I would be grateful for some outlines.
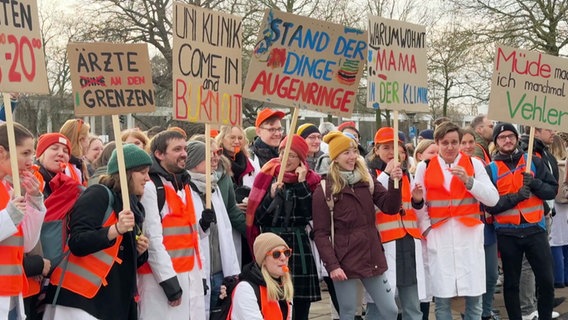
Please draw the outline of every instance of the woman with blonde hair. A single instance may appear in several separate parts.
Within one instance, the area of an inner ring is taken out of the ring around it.
[[[291,277],[288,267],[288,262],[292,251],[284,240],[274,233],[267,232],[260,235],[256,238],[253,246],[254,256],[254,261],[244,267],[242,272],[239,276],[240,281],[234,290],[232,304],[228,319],[237,320],[260,320],[264,319],[277,320],[284,320],[291,319],[292,310],[291,303],[294,295],[294,291]]]
[[[146,146],[148,146],[149,140],[147,136],[141,131],[137,129],[128,129],[123,131],[122,130],[121,139],[123,143],[130,143],[135,145],[143,150],[147,151]]]
[[[254,168],[250,159],[248,151],[248,142],[244,132],[240,126],[222,126],[216,138],[215,138],[219,147],[223,149],[223,154],[231,163],[231,170],[233,173],[232,179],[236,187],[246,186],[251,187],[254,181]],[[247,210],[245,206],[243,210]]]
[[[558,184],[559,186],[557,195],[554,201],[554,209],[556,214],[552,218],[549,241],[553,258],[554,274],[554,284],[555,288],[564,288],[568,283],[568,192],[568,186],[566,178],[567,153],[565,143],[559,135],[554,135],[552,144],[550,147],[551,154],[555,157],[558,163],[559,178]]]
[[[414,165],[408,171],[413,175],[415,174],[417,165],[422,161],[430,159],[438,154],[438,147],[434,140],[426,139],[422,139],[419,143],[416,148],[414,154],[414,160],[415,158]]]
[[[86,186],[88,178],[89,177],[87,167],[83,160],[84,151],[88,146],[89,141],[88,139],[90,131],[90,125],[86,123],[81,119],[70,119],[65,122],[58,132],[67,137],[71,144],[71,156],[69,162],[65,171],[68,176],[76,177],[77,181]]]
[[[385,214],[398,214],[401,208],[401,190],[394,188],[394,179],[400,180],[403,175],[400,164],[394,165],[389,174],[388,190],[370,175],[364,160],[357,151],[357,142],[340,132],[330,132],[323,140],[328,143],[331,162],[325,182],[325,189],[320,183],[314,192],[312,206],[315,241],[322,260],[334,284],[339,304],[340,320],[354,319],[357,303],[357,283],[361,281],[377,306],[380,319],[396,319],[398,311],[395,301],[394,293],[385,274],[387,264],[379,233],[375,224],[375,205]]]

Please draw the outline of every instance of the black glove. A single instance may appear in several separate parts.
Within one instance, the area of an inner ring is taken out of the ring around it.
[[[529,198],[531,194],[530,189],[528,186],[529,185],[524,185],[518,190],[518,194],[521,199],[520,201],[521,201],[525,200]]]
[[[203,283],[204,292],[204,296],[206,296],[209,289],[209,287],[208,287],[206,279],[202,279]]]
[[[199,221],[200,226],[202,227],[203,231],[207,231],[210,227],[211,223],[216,223],[216,217],[215,212],[211,209],[205,209],[202,211],[202,215]]]
[[[163,290],[169,302],[170,301],[174,301],[179,299],[182,295],[183,291],[180,286],[177,276],[174,276],[174,277],[163,281],[159,283]]]
[[[522,173],[523,177],[523,185],[528,187],[532,184],[535,179],[532,175],[532,174],[525,172]]]

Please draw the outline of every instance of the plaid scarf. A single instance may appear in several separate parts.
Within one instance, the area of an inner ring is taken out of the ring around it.
[[[260,229],[255,223],[255,214],[258,207],[266,194],[270,190],[273,180],[277,178],[281,167],[281,163],[279,158],[273,158],[263,166],[255,178],[249,197],[246,215],[246,231],[247,239],[251,253],[253,253],[253,245],[256,238],[260,233]],[[320,176],[312,170],[308,170],[306,177],[306,181],[311,192],[313,192],[321,180]],[[298,176],[293,172],[285,172],[283,180],[284,183],[298,183]],[[307,167],[306,163],[303,164]]]

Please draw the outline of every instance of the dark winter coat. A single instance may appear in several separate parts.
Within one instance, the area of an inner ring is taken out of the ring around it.
[[[122,260],[122,264],[114,263],[106,278],[108,285],[102,286],[93,298],[89,299],[68,290],[61,288],[56,304],[59,305],[82,309],[98,319],[137,319],[135,297],[137,291],[136,274],[137,268],[147,261],[148,256],[147,251],[138,257],[134,232],[125,232],[118,253],[118,257]],[[71,253],[78,256],[84,256],[110,247],[115,244],[116,239],[109,241],[107,237],[109,227],[102,227],[104,215],[108,207],[109,199],[108,192],[100,184],[88,188],[82,193],[71,211],[69,224],[70,234],[68,243]],[[136,197],[131,195],[131,209],[134,213],[136,224],[135,230],[142,230],[142,224],[144,217],[144,211],[142,206],[138,201]],[[122,198],[120,194],[113,193],[114,202],[113,209],[116,216],[123,209]],[[57,287],[50,284],[47,295],[47,301],[51,303]]]
[[[349,279],[367,278],[383,274],[388,269],[380,237],[375,225],[375,205],[388,215],[398,213],[401,207],[401,196],[400,189],[394,189],[394,182],[390,179],[388,192],[378,181],[374,180],[374,192],[371,196],[368,183],[359,182],[351,186],[346,186],[340,193],[333,196],[334,203],[334,239],[335,247],[330,243],[331,229],[331,222],[330,211],[325,199],[321,186],[316,189],[313,196],[312,209],[315,238],[316,244],[325,267],[330,273],[337,268],[341,268]],[[331,188],[329,178],[326,182],[327,189],[326,194]]]

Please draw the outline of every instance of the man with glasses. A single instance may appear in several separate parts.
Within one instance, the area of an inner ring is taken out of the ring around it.
[[[501,255],[504,277],[504,283],[503,287],[505,304],[509,319],[530,319],[537,318],[541,320],[552,319],[554,298],[552,257],[546,230],[545,217],[545,201],[556,197],[558,184],[545,165],[543,160],[538,157],[533,157],[530,172],[526,173],[527,154],[518,148],[518,133],[514,126],[509,123],[499,123],[494,129],[493,137],[497,150],[492,162],[486,167],[488,173],[499,192],[499,202],[494,206],[486,206],[486,211],[494,216],[498,247]],[[523,260],[524,255],[532,269],[538,288],[538,311],[526,316],[522,316],[519,287]]]
[[[485,290],[485,277],[484,226],[480,218],[481,214],[480,204],[494,206],[500,197],[488,176],[483,164],[479,159],[467,156],[459,151],[462,132],[456,124],[449,122],[444,122],[435,129],[434,139],[439,148],[438,156],[418,164],[412,191],[413,196],[422,194],[426,205],[416,211],[422,233],[426,240],[428,271],[431,292],[435,299],[436,320],[451,320],[451,301],[453,297],[465,297],[466,306],[464,320],[480,320],[482,311],[481,297]]]
[[[480,114],[474,118],[470,125],[474,132],[475,136],[475,147],[473,156],[474,156],[485,161],[485,164],[489,163],[491,159],[489,152],[489,144],[491,143],[493,136],[493,129],[494,127],[493,122],[488,119],[486,115]]]
[[[270,160],[279,157],[278,148],[283,136],[283,129],[281,123],[281,119],[285,116],[285,112],[266,108],[258,112],[255,123],[257,138],[254,142],[251,148],[250,153],[254,168],[257,173],[263,165]]]

